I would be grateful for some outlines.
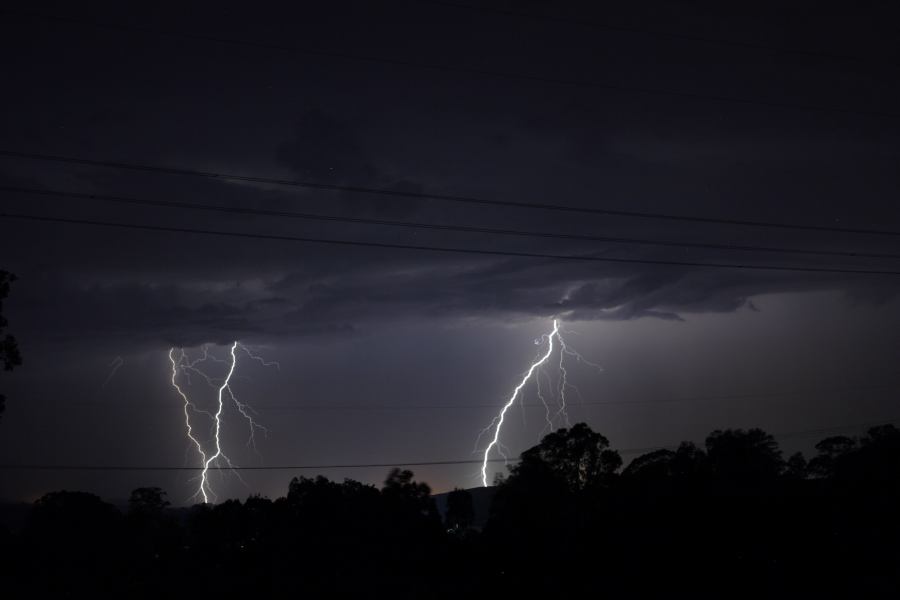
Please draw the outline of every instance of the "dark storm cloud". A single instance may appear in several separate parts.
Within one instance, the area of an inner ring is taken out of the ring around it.
[[[639,318],[681,319],[692,313],[727,312],[749,307],[752,296],[765,293],[839,288],[849,282],[818,277],[806,279],[786,276],[724,277],[696,271],[679,271],[651,267],[639,274],[610,271],[606,277],[583,269],[566,269],[551,265],[503,272],[498,264],[392,269],[369,266],[367,272],[313,279],[304,276],[264,282],[250,290],[241,290],[239,284],[205,287],[190,283],[155,286],[130,282],[83,286],[48,280],[44,289],[25,282],[21,287],[19,316],[53,338],[60,339],[101,336],[123,337],[140,344],[159,342],[180,345],[192,345],[207,341],[315,336],[351,333],[354,328],[400,319],[424,317],[488,317],[502,320],[529,317],[561,316],[573,320],[621,320]],[[45,300],[54,297],[67,298],[63,304]]]
[[[312,180],[333,181],[357,180],[367,185],[377,180],[378,172],[361,146],[352,124],[342,122],[318,108],[304,111],[298,118],[291,138],[279,144],[276,155],[278,160],[289,167],[298,176]]]
[[[694,214],[872,226],[897,220],[894,129],[874,118],[814,113],[393,67],[333,60],[300,60],[297,55],[184,42],[162,43],[152,35],[109,55],[107,38],[84,38],[78,29],[57,26],[20,41],[49,75],[22,68],[20,112],[34,111],[41,119],[5,119],[11,140],[78,155],[96,147],[98,157],[406,191],[482,195],[491,198]],[[855,300],[888,301],[898,289],[890,280],[853,276],[496,258],[217,239],[55,227],[48,230],[42,250],[13,256],[8,266],[21,272],[19,314],[55,335],[118,332],[144,340],[177,341],[344,333],[369,322],[418,316],[516,318],[556,315],[574,319],[682,319],[693,313],[739,311],[761,293],[839,289]],[[353,23],[352,53],[406,56],[413,47],[421,60],[609,81],[677,90],[736,89],[761,100],[794,95],[799,103],[860,106],[859,89],[892,90],[893,83],[838,62],[799,63],[794,59],[745,53],[715,54],[705,48],[653,38],[633,38],[443,8],[432,27],[408,29],[383,9],[358,6],[372,26]],[[862,250],[889,250],[885,240],[592,218],[468,206],[346,192],[330,192],[19,161],[0,165],[6,181],[43,187],[220,205],[644,238]],[[366,241],[643,259],[811,266],[835,265],[830,259],[694,250],[674,253],[644,246],[585,244],[320,223],[208,212],[157,210],[19,196],[14,199],[33,212],[176,226]],[[235,37],[294,40],[329,48],[328,26],[346,21],[342,11],[320,5],[296,19],[245,21]],[[729,17],[694,8],[665,11],[670,27],[734,26]],[[571,6],[572,11],[625,22],[634,17],[626,7]],[[48,63],[41,44],[70,44],[73,57]],[[230,32],[237,24],[221,14],[201,13],[203,26]],[[6,236],[10,247],[28,247],[30,233],[23,229]],[[835,266],[891,269],[893,264],[845,261]],[[50,78],[55,82],[54,102],[41,92]],[[777,40],[788,32],[773,22],[767,31]],[[547,41],[546,49],[527,42],[535,33]],[[469,43],[458,44],[457,28],[469,31]],[[97,66],[79,71],[78,59]],[[67,298],[61,308],[45,298]],[[52,266],[64,254],[67,268]]]
[[[252,320],[260,311],[250,303],[239,304],[226,302],[228,294],[221,294],[221,299],[202,299],[175,285],[156,286],[134,283],[79,286],[73,283],[56,280],[44,280],[40,286],[30,282],[19,290],[23,307],[23,325],[53,341],[72,341],[85,338],[96,339],[110,338],[126,339],[137,345],[162,342],[184,345],[192,345],[203,342],[226,341],[219,332],[250,333],[261,330]]]
[[[834,278],[785,275],[739,275],[727,276],[694,270],[647,266],[640,270],[603,267],[599,265],[570,267],[556,263],[518,268],[508,263],[510,270],[504,273],[502,264],[469,267],[458,272],[448,269],[424,269],[414,273],[377,272],[356,280],[343,278],[302,288],[279,286],[284,292],[301,291],[306,298],[295,314],[306,318],[355,317],[361,320],[419,315],[454,317],[483,316],[502,318],[560,316],[574,320],[653,318],[680,319],[688,313],[729,312],[748,306],[752,296],[764,293],[837,289],[854,284]]]
[[[277,148],[276,159],[285,166],[299,179],[324,183],[347,184],[412,193],[425,192],[423,185],[410,181],[392,179],[375,165],[359,140],[354,124],[343,122],[320,108],[313,108],[300,114],[294,127],[292,137],[280,143]],[[355,193],[339,192],[340,207],[356,214],[376,214],[384,216],[404,216],[413,213],[419,205],[416,201],[397,197],[361,196]]]
[[[754,295],[787,291],[843,290],[854,298],[885,301],[897,295],[898,285],[868,276],[846,276],[805,273],[749,272],[681,267],[568,262],[556,260],[483,258],[372,249],[335,250],[328,247],[274,243],[225,242],[202,237],[158,237],[121,233],[113,246],[86,243],[83,231],[62,229],[56,242],[70,244],[69,257],[91,265],[63,273],[53,268],[36,279],[28,276],[28,259],[12,305],[25,327],[57,340],[92,336],[124,337],[139,345],[159,343],[185,345],[233,339],[344,335],[374,322],[425,316],[442,318],[487,317],[502,320],[557,315],[576,320],[679,319],[694,313],[734,311],[747,306]],[[345,229],[335,233],[313,224],[200,213],[180,221],[166,215],[161,223],[228,230],[254,228],[263,232],[419,243],[406,232],[389,230],[374,237],[362,228],[353,236]],[[188,181],[178,189],[181,197],[211,197],[222,205],[292,208],[297,195],[280,190],[260,190],[228,183]],[[611,247],[596,256],[668,259],[670,255],[659,250]],[[522,250],[578,254],[587,248],[530,241]],[[96,190],[117,192],[129,181],[119,176],[89,177]],[[451,236],[430,236],[425,245],[456,245],[460,240]],[[160,181],[153,179],[144,188],[148,198],[161,191]],[[723,256],[712,253],[690,255],[694,259],[723,262]],[[504,249],[494,240],[478,240],[479,247]],[[111,213],[104,207],[95,214],[108,219]],[[791,262],[817,266],[815,259]],[[158,214],[147,214],[151,222],[161,222]],[[424,220],[440,218],[423,210]],[[66,298],[63,304],[47,299]]]

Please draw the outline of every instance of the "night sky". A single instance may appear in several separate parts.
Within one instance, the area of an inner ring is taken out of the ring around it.
[[[574,363],[569,372],[585,403],[572,399],[571,417],[604,434],[623,451],[701,440],[714,428],[759,426],[778,436],[784,451],[809,450],[823,429],[857,432],[862,425],[900,419],[900,335],[900,222],[900,46],[891,2],[856,4],[852,14],[819,2],[490,2],[468,5],[441,2],[338,0],[318,3],[164,6],[153,3],[5,3],[0,19],[3,91],[0,101],[0,206],[8,214],[359,242],[650,261],[633,263],[347,246],[0,218],[0,267],[19,275],[4,309],[25,364],[0,378],[8,405],[0,423],[0,462],[5,465],[196,466],[185,434],[181,402],[170,384],[169,348],[208,345],[221,359],[238,339],[282,369],[242,361],[233,388],[270,431],[255,453],[245,447],[246,427],[233,412],[224,416],[231,459],[251,467],[471,460],[476,441],[538,352],[535,342],[560,317],[573,347],[604,370]],[[176,504],[187,502],[195,488],[190,471],[3,471],[0,500],[32,500],[53,489],[81,489],[119,500],[140,485],[160,485]],[[196,210],[35,193],[25,189],[356,218],[587,236],[822,251],[831,255],[502,235]],[[251,471],[213,483],[223,496],[282,495],[291,476],[321,474],[378,483],[388,468]],[[446,201],[435,195],[719,219],[882,231],[882,235],[632,217]],[[406,195],[375,194],[14,157],[26,153],[402,192]],[[536,443],[543,421],[532,386],[504,425],[503,440],[514,454]],[[415,466],[436,491],[479,485],[479,464]],[[664,265],[653,261],[810,268],[806,271]]]

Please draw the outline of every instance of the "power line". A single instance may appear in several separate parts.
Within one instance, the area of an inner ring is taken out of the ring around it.
[[[100,194],[8,186],[0,186],[0,191],[92,200],[110,203],[180,209],[305,220],[407,228],[523,237],[638,245],[774,253],[861,258],[879,258],[900,259],[900,254],[847,251],[814,250],[793,248],[653,240],[649,239],[572,234],[541,231],[481,227],[341,216],[274,210],[144,199]]]
[[[406,191],[386,188],[317,183],[308,181],[243,175],[152,165],[25,152],[0,148],[0,157],[34,160],[157,173],[199,177],[220,180],[226,180],[323,190],[399,197],[408,199],[441,201],[490,206],[553,211],[571,213],[700,223],[823,232],[900,237],[900,231],[843,227],[723,218],[715,218],[661,213],[514,201],[465,196]]]
[[[838,61],[865,63],[872,63],[894,67],[900,66],[896,63],[889,61],[877,61],[870,57],[772,45],[721,38],[715,38],[692,34],[615,25],[556,15],[528,13],[514,10],[483,5],[474,5],[442,0],[414,0],[420,4],[427,4],[465,10],[541,21],[567,24],[619,33],[633,34],[711,45],[715,45],[760,51],[781,55],[790,55]]]
[[[438,410],[481,409],[496,409],[500,407],[496,404],[418,405],[407,404],[383,405],[374,404],[370,405],[326,404],[310,405],[272,404],[252,407],[258,412],[304,411],[308,410],[319,411],[373,411]],[[54,407],[65,406],[85,407],[96,406],[105,410],[111,408],[119,408],[130,411],[136,408],[156,409],[160,407],[172,405],[164,402],[142,403],[138,405],[116,404],[100,401],[63,401],[52,403]],[[662,400],[611,401],[603,402],[582,402],[568,403],[567,408],[586,406],[667,404],[686,401],[682,399]],[[519,404],[518,407],[531,408],[546,408],[541,404]],[[47,403],[36,406],[46,406],[51,403]]]
[[[538,258],[571,261],[687,267],[796,272],[862,275],[900,275],[900,271],[849,269],[818,267],[801,267],[751,264],[733,264],[647,259],[603,257],[594,255],[566,255],[532,252],[489,250],[457,247],[442,247],[408,244],[280,235],[153,225],[55,217],[2,212],[0,218],[14,219],[30,221],[93,226],[161,232],[194,234],[224,237],[323,244],[342,246],[371,247],[386,249],[396,249],[443,253],[498,256],[521,258]]]
[[[267,471],[358,468],[380,468],[426,466],[446,466],[476,464],[482,464],[485,459],[463,459],[461,460],[426,461],[404,461],[373,463],[343,463],[311,465],[233,466],[235,467],[209,465],[208,470]],[[0,464],[0,470],[47,471],[192,471],[203,470],[203,466],[192,467],[188,466],[143,466],[121,465],[90,465]],[[835,433],[900,422],[900,418],[880,421],[833,427],[798,430],[772,434],[774,438],[794,437],[827,433]],[[664,449],[676,449],[678,444],[673,445],[626,448],[615,450],[622,455],[642,454]],[[516,459],[488,458],[487,462],[511,462]]]
[[[547,84],[599,89],[622,93],[672,97],[729,104],[757,106],[779,109],[854,115],[894,119],[900,118],[900,113],[796,103],[748,99],[738,97],[646,87],[631,86],[588,80],[550,77],[523,73],[410,60],[342,52],[319,50],[258,41],[230,38],[111,22],[103,22],[79,18],[28,11],[2,9],[0,14],[39,19],[64,24],[165,36],[200,41],[231,45],[244,46],[290,53],[360,62],[386,64],[395,66],[445,72],[452,72]]]
[[[437,466],[450,465],[481,464],[484,460],[468,459],[466,460],[431,461],[416,461],[385,463],[377,463],[304,465],[246,466],[223,467],[210,465],[207,469],[227,471],[231,470],[260,471],[325,469],[358,468],[376,468],[410,466]],[[111,465],[16,465],[4,464],[0,466],[0,470],[36,470],[73,471],[192,471],[201,470],[205,467],[175,466],[133,466]],[[491,462],[504,462],[503,458],[487,459]]]
[[[567,408],[602,406],[672,404],[688,402],[701,402],[799,397],[809,395],[838,395],[852,393],[882,391],[897,393],[900,389],[894,386],[860,386],[862,387],[819,389],[811,388],[803,390],[721,395],[689,396],[635,400],[585,401],[567,403]],[[255,410],[262,412],[275,411],[304,411],[308,410],[323,411],[419,410],[498,409],[498,404],[480,403],[482,404],[302,404],[271,404],[254,406]],[[80,401],[65,400],[57,402],[40,404],[37,406],[74,406],[78,407],[97,406],[106,409],[117,407],[127,410],[146,407],[155,409],[161,406],[171,406],[171,403],[161,402],[134,404],[111,404],[102,400],[90,401]],[[519,403],[517,407],[532,408],[546,408],[544,404],[528,403]]]

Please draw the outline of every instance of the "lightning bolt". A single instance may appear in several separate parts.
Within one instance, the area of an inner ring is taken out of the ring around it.
[[[542,374],[547,381],[549,385],[553,385],[548,374],[542,369],[539,369],[535,378],[536,390],[537,396],[544,408],[546,425],[542,429],[539,438],[546,430],[552,430],[552,422],[551,409],[549,404],[543,393],[540,382]]]
[[[201,458],[202,463],[206,465],[206,455],[203,449],[201,442],[194,436],[190,418],[189,409],[200,413],[196,407],[189,399],[177,382],[178,369],[182,366],[185,359],[185,353],[183,349],[180,352],[179,361],[175,360],[174,353],[175,349],[171,348],[168,353],[169,359],[172,365],[172,373],[171,382],[173,386],[184,401],[184,409],[185,423],[187,435],[197,448]],[[208,503],[209,499],[205,487],[201,484],[198,493],[202,495],[204,503]]]
[[[568,382],[568,373],[564,364],[564,358],[566,354],[565,350],[566,346],[561,336],[560,341],[561,350],[559,354],[559,367],[560,375],[559,380],[558,395],[560,406],[557,416],[563,415],[567,428],[571,426],[567,410],[566,399],[566,390],[570,385]]]
[[[124,364],[124,360],[121,356],[117,356],[109,363],[108,367],[111,369],[106,378],[101,386],[101,390],[105,388],[113,378],[117,372]]]
[[[558,335],[559,331],[558,320],[554,319],[552,332],[547,336],[548,344],[547,352],[540,359],[533,363],[514,390],[510,398],[502,408],[499,414],[494,418],[489,426],[482,431],[482,434],[495,427],[493,438],[484,451],[484,457],[481,472],[483,485],[487,488],[487,465],[490,453],[494,447],[498,447],[500,431],[504,422],[506,413],[510,407],[514,404],[521,391],[538,368],[549,359],[553,351],[553,338]]]
[[[251,351],[251,349],[245,345],[239,343],[238,347],[252,359],[258,362],[265,367],[274,367],[280,371],[281,367],[279,362],[275,361],[266,361],[260,356]]]
[[[218,407],[214,417],[215,421],[215,436],[214,434],[216,452],[205,460],[201,476],[201,480],[200,489],[203,490],[204,486],[209,487],[208,480],[208,474],[209,466],[221,457],[230,465],[230,460],[222,452],[220,439],[221,421],[221,415],[223,408],[223,392],[229,385],[230,380],[234,372],[236,364],[236,359],[235,350],[237,346],[237,340],[231,346],[230,353],[232,360],[227,374],[222,384],[218,389],[217,402],[218,400]],[[206,496],[204,493],[204,500],[206,503]]]
[[[230,360],[220,359],[209,352],[209,345],[202,346],[202,353],[198,358],[190,359],[184,349],[170,348],[168,355],[172,367],[171,384],[183,400],[186,433],[188,438],[196,448],[200,457],[201,473],[199,477],[200,483],[194,498],[202,497],[204,503],[217,500],[217,496],[212,489],[209,476],[210,467],[218,467],[221,461],[233,470],[234,465],[223,450],[221,435],[222,431],[223,413],[228,400],[233,404],[239,414],[247,421],[249,428],[249,436],[247,445],[256,451],[255,434],[257,429],[268,435],[268,430],[254,420],[252,408],[239,400],[231,386],[238,362],[236,351],[240,350],[264,366],[280,368],[279,363],[266,361],[235,340],[230,346],[229,354]],[[183,374],[190,386],[192,373],[201,378],[216,391],[215,412],[201,409],[192,401],[178,382],[178,374]],[[204,416],[209,419],[213,448],[207,453],[201,440],[195,433],[192,417]],[[208,361],[227,364],[227,372],[224,378],[218,379],[211,376],[202,370],[199,366]],[[233,471],[242,482],[239,473]]]
[[[567,344],[561,333],[558,319],[554,319],[552,330],[534,342],[538,345],[547,339],[547,351],[539,355],[525,373],[507,401],[488,426],[481,431],[476,440],[476,447],[481,439],[492,430],[494,435],[484,450],[481,474],[483,486],[488,487],[487,467],[491,451],[496,448],[502,458],[507,459],[509,451],[499,440],[501,431],[507,412],[521,395],[528,382],[534,377],[537,395],[545,410],[546,424],[540,435],[548,430],[552,431],[554,420],[562,418],[567,427],[571,427],[567,407],[566,391],[571,389],[580,397],[580,390],[569,381],[569,374],[565,365],[565,357],[570,357],[602,371],[602,367],[585,359]],[[558,408],[555,414],[551,415],[550,407],[541,387],[540,378],[542,374],[550,381],[543,368],[554,353],[554,338],[559,344],[559,360],[558,364],[559,374],[556,389]]]

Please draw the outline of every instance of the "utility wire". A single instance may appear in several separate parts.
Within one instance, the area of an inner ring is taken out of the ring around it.
[[[567,408],[593,406],[643,405],[722,401],[801,397],[809,395],[839,395],[866,392],[900,392],[900,388],[893,386],[864,386],[851,388],[819,389],[812,388],[790,391],[722,395],[690,396],[636,400],[580,401],[567,403]],[[303,411],[310,410],[323,411],[418,410],[446,410],[498,408],[497,402],[476,404],[276,404],[259,405],[252,407],[257,411],[263,412],[276,411]],[[92,401],[63,400],[56,402],[46,402],[35,406],[70,406],[81,407],[96,406],[105,409],[117,407],[127,410],[146,407],[155,409],[161,406],[171,406],[171,403],[161,402],[134,404],[113,404],[100,400]],[[519,408],[546,408],[545,404],[531,403],[518,403]]]
[[[476,464],[481,464],[483,460],[469,459],[465,460],[431,461],[418,461],[385,463],[333,464],[309,465],[244,466],[209,466],[207,470],[217,470],[228,471],[233,470],[256,471],[291,470],[323,469],[357,468],[372,468],[410,466],[430,466]],[[21,470],[86,471],[190,471],[203,470],[203,466],[196,467],[184,466],[154,466],[90,465],[18,465],[2,464],[0,470]],[[487,459],[491,462],[503,462],[503,458]]]
[[[635,27],[614,25],[572,17],[556,15],[528,13],[514,10],[483,5],[476,5],[440,0],[415,0],[415,4],[427,4],[463,10],[548,22],[558,23],[619,33],[632,34],[709,45],[714,45],[766,52],[775,55],[797,56],[845,62],[868,63],[898,67],[897,63],[889,61],[880,61],[870,57],[772,45],[669,31],[644,29]]]
[[[208,466],[209,470],[265,471],[358,468],[372,468],[424,466],[445,466],[475,464],[482,464],[485,459],[463,459],[461,460],[427,461],[404,461],[373,463],[345,463],[310,465],[235,466]],[[203,470],[203,466],[192,467],[188,466],[142,466],[120,465],[90,465],[0,464],[0,470],[27,471],[192,471]],[[775,438],[785,438],[843,432],[882,425],[898,423],[900,419],[831,427],[790,431],[771,435]],[[662,446],[656,446],[616,449],[618,453],[624,455],[642,454],[664,449],[676,449],[678,444]],[[510,462],[516,459],[488,458],[487,462]]]
[[[191,203],[176,201],[152,200],[110,195],[0,185],[0,191],[68,198],[93,200],[107,203],[202,211],[327,222],[331,222],[470,233],[523,237],[638,245],[771,253],[782,253],[817,256],[900,259],[900,254],[847,251],[814,250],[793,248],[653,240],[649,239],[572,234],[530,230],[506,229],[354,217],[349,217],[298,212]]]
[[[734,264],[648,259],[620,258],[591,255],[566,255],[532,252],[491,250],[457,247],[442,247],[408,244],[280,235],[153,225],[45,216],[17,213],[0,212],[0,218],[40,222],[95,226],[101,227],[228,237],[335,245],[421,251],[439,253],[449,253],[527,258],[538,258],[571,261],[653,265],[683,267],[694,267],[727,269],[862,275],[880,275],[899,276],[900,271],[865,269],[850,269],[819,267],[803,267],[732,263]]]
[[[435,71],[460,73],[547,84],[599,89],[623,93],[671,97],[728,104],[756,106],[779,109],[854,115],[894,119],[900,119],[900,113],[787,102],[748,99],[739,97],[647,87],[630,86],[589,80],[559,78],[514,72],[369,55],[321,50],[257,41],[223,37],[113,22],[93,20],[28,11],[1,9],[0,14],[44,20],[69,25],[76,25],[102,29],[157,35],[230,45],[244,46],[318,57],[333,58],[350,61],[382,64]]]
[[[317,183],[308,181],[233,174],[137,163],[103,160],[25,152],[0,148],[0,157],[72,164],[146,172],[199,177],[220,180],[237,181],[324,190],[398,197],[407,199],[428,200],[490,206],[553,211],[559,212],[712,224],[823,232],[900,237],[900,230],[853,228],[818,225],[707,217],[661,213],[514,201],[465,196],[406,191],[386,188]]]

